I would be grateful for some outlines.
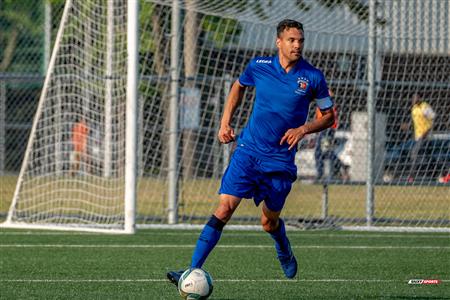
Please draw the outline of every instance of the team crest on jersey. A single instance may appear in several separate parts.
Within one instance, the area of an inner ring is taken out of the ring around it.
[[[303,77],[299,77],[297,80],[298,87],[297,88],[295,91],[295,93],[300,94],[305,94],[308,88],[309,84],[309,80],[307,78]]]

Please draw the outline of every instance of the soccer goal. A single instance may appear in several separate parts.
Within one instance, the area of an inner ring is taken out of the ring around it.
[[[138,3],[132,0],[127,8],[126,1],[75,1],[68,0],[65,5],[48,70],[10,210],[4,225],[17,228],[68,229],[134,233],[135,227],[135,194],[137,167],[136,131],[137,121],[137,53]]]
[[[448,35],[450,9],[448,1],[290,1],[158,0],[136,1],[114,0],[67,0],[17,185],[5,225],[12,227],[67,229],[133,233],[136,226],[192,226],[203,224],[209,217],[217,203],[217,193],[221,177],[233,152],[233,145],[220,145],[216,137],[225,100],[231,86],[252,57],[275,55],[276,24],[286,17],[304,23],[306,41],[303,57],[322,70],[333,92],[338,114],[338,125],[333,138],[319,139],[319,134],[308,136],[300,144],[296,159],[299,179],[294,185],[282,214],[290,226],[306,229],[329,228],[376,230],[417,230],[450,231],[450,187],[447,179],[450,171],[450,130],[448,120],[450,108],[450,85],[448,81],[450,54]],[[430,105],[434,112],[431,131],[416,149],[411,111],[412,99],[417,96]],[[258,225],[260,210],[249,200],[241,203],[230,224],[250,229]],[[234,118],[234,126],[238,133],[248,120],[254,100],[254,90],[248,90]],[[310,118],[314,118],[314,106],[310,106]],[[322,164],[323,176],[318,176]]]

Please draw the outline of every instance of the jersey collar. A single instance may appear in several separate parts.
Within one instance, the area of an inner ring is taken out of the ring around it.
[[[303,58],[302,56],[287,74],[284,69],[282,67],[279,60],[279,56],[275,54],[274,59],[274,65],[278,73],[283,74],[283,75],[295,73],[298,69],[300,69],[303,62]]]

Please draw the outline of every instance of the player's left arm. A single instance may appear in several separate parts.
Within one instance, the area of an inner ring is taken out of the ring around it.
[[[322,117],[314,120],[310,122],[306,123],[300,127],[287,130],[285,134],[280,141],[280,146],[286,141],[289,145],[289,151],[298,144],[298,143],[305,135],[321,131],[333,125],[335,118],[333,111],[333,107],[329,108],[329,109],[322,111]]]

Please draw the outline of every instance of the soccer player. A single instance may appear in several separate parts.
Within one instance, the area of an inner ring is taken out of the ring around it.
[[[296,179],[296,166],[294,162],[298,142],[307,134],[324,130],[334,123],[333,103],[329,95],[324,75],[301,57],[304,44],[304,36],[303,25],[296,21],[287,19],[280,22],[277,27],[276,45],[278,49],[278,55],[267,57],[257,57],[251,60],[237,81],[233,84],[225,106],[218,135],[220,142],[224,144],[235,141],[235,132],[231,125],[232,118],[243,97],[244,90],[251,86],[256,86],[256,97],[252,113],[246,126],[237,139],[237,146],[230,163],[223,176],[219,192],[220,197],[219,205],[203,229],[197,242],[191,261],[190,268],[201,268],[206,259],[219,240],[222,230],[243,198],[253,198],[256,205],[262,207],[261,222],[263,228],[274,240],[277,256],[286,277],[293,278],[297,272],[297,262],[287,237],[283,220],[279,217],[292,184]],[[314,100],[323,113],[322,118],[306,123],[310,103]],[[167,273],[168,279],[176,285],[183,271],[172,271]]]

